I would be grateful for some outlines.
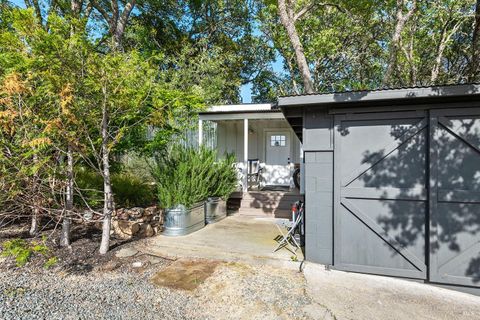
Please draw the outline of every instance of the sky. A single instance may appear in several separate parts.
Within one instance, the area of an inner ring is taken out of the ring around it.
[[[242,103],[251,103],[252,101],[252,86],[249,82],[249,84],[243,85],[240,89],[240,93],[242,101]],[[283,63],[282,58],[281,56],[277,56],[277,60],[272,64],[272,67],[275,72],[277,72],[281,73],[283,69]],[[20,7],[25,7],[24,1],[22,0],[10,0],[11,2],[12,3]]]

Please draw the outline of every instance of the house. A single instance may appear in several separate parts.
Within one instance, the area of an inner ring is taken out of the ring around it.
[[[282,214],[274,216],[287,216],[291,202],[304,197],[306,214],[305,258],[310,261],[324,264],[339,270],[409,278],[480,294],[480,84],[460,85],[343,92],[328,94],[315,94],[280,97],[277,105],[257,104],[230,106],[216,106],[200,114],[200,127],[205,131],[198,137],[216,137],[215,146],[221,152],[235,152],[242,172],[243,190],[237,195],[247,207],[266,208],[265,213],[276,212],[272,208],[283,208]],[[248,164],[250,159],[258,159],[265,168],[260,187],[254,191],[248,180]],[[291,173],[297,163],[302,164],[303,175],[300,192],[292,188]],[[263,187],[276,185],[290,188],[279,196],[286,199],[280,204],[272,200],[271,190]]]
[[[199,114],[199,126],[198,143],[216,148],[220,154],[230,153],[235,155],[237,159],[237,168],[239,169],[241,186],[240,190],[233,195],[229,205],[240,209],[240,214],[258,214],[259,210],[248,210],[252,209],[263,209],[263,214],[278,217],[290,217],[291,204],[297,200],[302,199],[300,192],[294,185],[293,176],[295,169],[303,163],[300,140],[279,109],[270,104],[243,104],[239,105],[213,106]]]
[[[305,167],[306,244],[306,259],[341,270],[409,278],[480,293],[480,84],[359,91],[279,97],[278,106],[302,144]]]

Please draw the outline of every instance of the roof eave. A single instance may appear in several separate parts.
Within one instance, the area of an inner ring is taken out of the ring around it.
[[[398,101],[413,102],[417,100],[424,100],[440,98],[447,98],[462,97],[476,95],[480,96],[480,84],[465,84],[463,85],[437,86],[417,88],[409,88],[368,91],[349,92],[328,94],[317,94],[294,96],[279,97],[278,102],[278,108],[313,105],[332,105],[358,103],[379,103],[383,101]]]

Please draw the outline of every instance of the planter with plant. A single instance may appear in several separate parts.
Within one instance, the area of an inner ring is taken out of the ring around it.
[[[215,160],[216,162],[216,152],[205,148],[198,149],[176,146],[166,154],[162,156],[158,157],[156,166],[153,173],[156,180],[159,201],[162,208],[164,208],[164,234],[174,236],[187,234],[203,228],[205,224],[204,201],[208,196],[211,189],[211,182],[214,178],[216,171]]]
[[[205,219],[207,224],[213,223],[219,221],[227,216],[227,205],[226,203],[231,193],[235,191],[238,183],[237,172],[234,166],[235,162],[235,157],[232,155],[227,155],[225,158],[215,163],[215,173],[210,184],[209,196],[205,204]]]

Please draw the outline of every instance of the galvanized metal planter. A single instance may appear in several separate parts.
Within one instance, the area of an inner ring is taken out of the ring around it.
[[[196,204],[190,208],[180,205],[173,208],[165,209],[165,214],[164,227],[163,234],[169,236],[180,236],[189,234],[202,228],[205,226],[205,221],[204,202]]]
[[[205,203],[205,220],[207,224],[213,223],[218,221],[226,217],[227,215],[227,208],[226,201],[223,200],[219,197],[209,197]]]

